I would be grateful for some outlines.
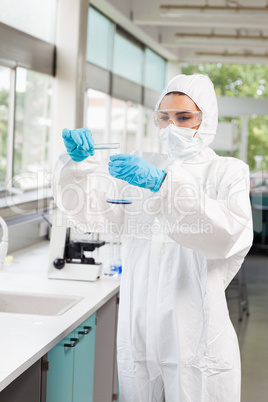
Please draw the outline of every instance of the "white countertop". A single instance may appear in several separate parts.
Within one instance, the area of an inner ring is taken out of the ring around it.
[[[49,242],[45,241],[12,254],[14,259],[10,266],[5,266],[4,270],[0,272],[0,291],[39,293],[52,295],[56,294],[80,296],[84,298],[73,307],[62,315],[54,316],[29,315],[8,313],[0,313],[0,392],[22,373],[52,348],[93,313],[97,310],[119,291],[120,277],[102,277],[94,282],[47,279],[47,275],[49,252]]]

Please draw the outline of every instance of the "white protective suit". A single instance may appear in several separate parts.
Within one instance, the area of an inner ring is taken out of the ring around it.
[[[187,76],[179,75],[172,80],[160,96],[156,109],[167,92],[179,91],[188,95],[198,106],[202,112],[202,122],[196,137],[202,144],[200,152],[193,157],[186,159],[175,159],[167,155],[144,153],[140,155],[168,173],[158,193],[153,193],[146,189],[133,186],[134,203],[126,206],[110,205],[105,202],[108,181],[114,180],[108,173],[106,162],[101,162],[99,156],[89,157],[84,162],[73,162],[66,153],[61,156],[56,169],[55,197],[58,207],[77,223],[89,230],[103,232],[120,232],[122,236],[122,272],[118,333],[118,362],[120,393],[120,402],[240,402],[240,358],[237,337],[230,320],[225,297],[225,289],[238,271],[252,243],[251,209],[249,199],[249,173],[247,164],[234,158],[218,156],[207,146],[213,141],[217,125],[217,103],[213,85],[207,77],[200,75]]]

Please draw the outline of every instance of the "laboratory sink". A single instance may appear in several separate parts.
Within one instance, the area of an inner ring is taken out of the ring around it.
[[[76,296],[55,295],[47,294],[41,294],[13,292],[6,292],[0,291],[0,313],[31,314],[29,315],[57,316],[61,315],[70,309],[79,302],[83,298]]]

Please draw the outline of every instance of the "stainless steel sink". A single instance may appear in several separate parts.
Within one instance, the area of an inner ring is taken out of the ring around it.
[[[30,314],[31,315],[56,316],[61,315],[78,303],[83,298],[75,296],[56,295],[46,294],[36,294],[26,293],[4,292],[0,291],[0,313]]]

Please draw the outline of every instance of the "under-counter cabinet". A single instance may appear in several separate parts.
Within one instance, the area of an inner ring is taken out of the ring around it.
[[[40,359],[18,377],[0,393],[0,402],[107,402],[118,401],[116,353],[116,335],[119,297],[118,293],[109,299],[92,315]]]
[[[93,402],[94,366],[95,339],[96,319],[96,314],[93,314],[58,344],[54,348],[49,351],[47,356],[48,364],[47,378],[46,397],[46,402]]]
[[[40,402],[42,397],[42,380],[41,376],[42,368],[42,359],[40,359],[23,373],[0,393],[0,402]]]
[[[97,324],[96,331],[95,354],[94,383],[94,402],[107,402],[118,401],[117,378],[116,339],[119,298],[119,294],[116,294],[97,311]]]

